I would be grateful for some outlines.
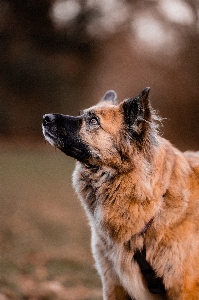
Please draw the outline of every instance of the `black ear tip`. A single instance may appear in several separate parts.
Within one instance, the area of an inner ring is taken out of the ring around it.
[[[142,94],[141,92],[142,96],[148,96],[150,91],[150,87],[146,87],[142,92]]]

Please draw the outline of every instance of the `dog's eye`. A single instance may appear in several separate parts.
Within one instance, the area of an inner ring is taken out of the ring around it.
[[[89,124],[94,126],[96,125],[99,125],[99,123],[96,117],[92,117],[91,119],[90,117]]]

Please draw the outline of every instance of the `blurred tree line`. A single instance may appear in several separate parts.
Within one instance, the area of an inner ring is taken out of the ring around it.
[[[49,112],[58,112],[68,114],[77,114],[80,109],[87,107],[96,103],[108,89],[115,89],[120,100],[137,94],[146,86],[151,86],[151,96],[153,107],[160,111],[161,116],[169,119],[164,122],[165,136],[182,149],[189,148],[195,149],[199,148],[199,49],[199,0],[99,0],[0,0],[0,137],[5,138],[38,137],[42,139],[41,129],[42,115]]]

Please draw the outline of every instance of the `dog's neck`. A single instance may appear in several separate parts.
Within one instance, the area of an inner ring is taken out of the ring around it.
[[[149,221],[148,217],[154,218],[157,208],[159,204],[154,202],[161,202],[160,199],[156,200],[153,196],[152,192],[149,188],[149,179],[145,178],[145,175],[142,170],[135,170],[129,173],[120,175],[119,176],[115,170],[110,168],[105,167],[103,168],[94,170],[89,168],[81,169],[81,179],[79,182],[78,187],[81,191],[82,198],[82,202],[92,222],[101,233],[106,234],[108,238],[119,241],[123,240],[128,241],[132,235],[139,235],[139,232],[144,232],[153,222]],[[106,214],[102,214],[101,211],[106,207]],[[112,217],[113,210],[117,216]],[[139,187],[140,183],[143,183],[143,187]],[[121,206],[121,198],[123,202]],[[146,208],[148,213],[146,216]],[[161,191],[159,197],[161,198]]]

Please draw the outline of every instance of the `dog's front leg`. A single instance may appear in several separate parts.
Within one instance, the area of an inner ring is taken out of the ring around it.
[[[101,278],[103,289],[103,300],[134,300],[133,298],[128,295],[128,294],[122,286],[118,277],[114,269],[113,264],[110,259],[109,255],[113,254],[112,253],[112,252],[102,239],[100,238],[94,229],[93,227],[92,230],[92,250],[96,263],[96,267]]]
[[[122,286],[116,274],[113,269],[112,263],[105,257],[100,255],[100,251],[98,251],[98,254],[95,251],[96,266],[101,278],[103,289],[103,300],[133,300],[128,294]],[[96,255],[96,253],[97,254],[97,258]]]
[[[131,298],[122,286],[117,277],[114,273],[109,262],[104,260],[102,261],[97,263],[98,266],[97,267],[101,277],[103,288],[103,299],[106,300],[135,300]]]
[[[135,300],[131,298],[124,290],[121,286],[115,286],[110,290],[106,290],[108,291],[103,290],[103,299],[106,300]]]

